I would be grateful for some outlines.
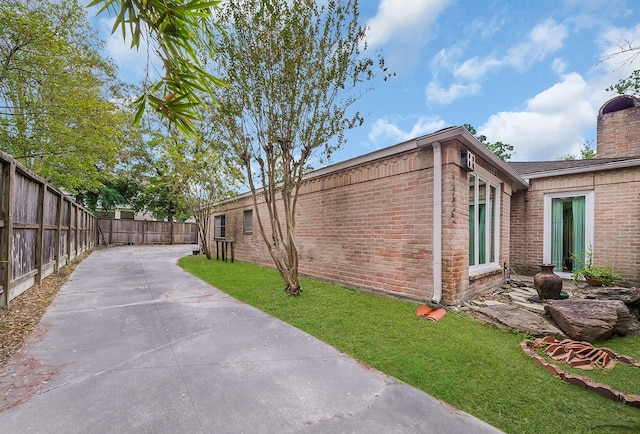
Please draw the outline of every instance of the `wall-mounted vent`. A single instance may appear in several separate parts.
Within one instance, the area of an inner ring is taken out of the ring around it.
[[[463,151],[461,154],[461,168],[467,172],[471,172],[475,170],[475,155],[468,151]]]

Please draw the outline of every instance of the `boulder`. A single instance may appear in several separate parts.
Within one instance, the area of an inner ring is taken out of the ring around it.
[[[640,305],[640,289],[633,287],[628,288],[622,287],[598,287],[596,288],[591,288],[587,291],[584,292],[584,298],[588,299],[609,300],[618,300],[622,301],[627,305]]]
[[[548,300],[545,306],[545,310],[553,319],[561,330],[568,336],[576,340],[592,342],[598,340],[607,339],[615,335],[626,335],[634,319],[631,315],[626,305],[621,300],[597,300],[580,299],[576,300]]]
[[[525,332],[533,336],[553,336],[561,339],[565,337],[561,331],[547,321],[540,315],[512,305],[502,304],[483,307],[477,310],[496,322],[509,328]]]

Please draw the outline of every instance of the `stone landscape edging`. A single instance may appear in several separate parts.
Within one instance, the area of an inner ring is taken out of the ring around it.
[[[640,408],[640,395],[628,394],[616,390],[609,386],[598,383],[587,377],[569,373],[554,364],[548,362],[542,357],[535,352],[530,343],[526,341],[522,341],[520,345],[524,353],[531,357],[553,375],[571,384],[591,390],[607,398],[633,407]],[[616,360],[640,368],[640,362],[627,356],[618,354],[611,352],[615,357]]]

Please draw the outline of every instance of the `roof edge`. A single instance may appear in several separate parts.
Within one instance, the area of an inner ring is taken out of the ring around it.
[[[564,169],[560,169],[527,173],[522,173],[520,176],[524,179],[536,179],[548,177],[578,174],[606,170],[610,170],[631,167],[640,166],[640,157],[621,161],[609,162],[580,167],[576,167]]]
[[[477,154],[508,176],[514,183],[513,190],[529,189],[528,183],[520,176],[505,162],[500,159],[462,126],[452,126],[437,131],[362,155],[315,170],[304,175],[302,179],[306,181],[368,163],[376,160],[393,156],[414,149],[431,146],[436,142],[441,142],[458,139],[473,152]],[[252,192],[246,192],[218,203],[223,204],[249,196]]]
[[[505,162],[500,159],[462,126],[447,127],[447,128],[375,151],[316,170],[305,175],[303,179],[306,180],[336,172],[383,158],[389,157],[409,150],[427,146],[431,146],[436,142],[442,142],[459,138],[462,143],[491,164],[507,175],[519,188],[514,188],[514,190],[527,189],[529,184],[521,177]]]
[[[505,162],[499,158],[475,137],[462,126],[453,127],[416,139],[416,142],[422,142],[421,146],[430,146],[433,142],[451,140],[456,138],[460,138],[464,145],[487,161],[492,165],[496,167],[505,174],[514,182],[513,190],[529,189],[528,183],[519,175]]]

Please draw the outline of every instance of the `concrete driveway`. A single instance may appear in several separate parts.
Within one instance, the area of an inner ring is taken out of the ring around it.
[[[10,407],[0,413],[1,432],[68,433],[492,433],[498,430],[389,376],[366,367],[328,345],[260,311],[239,302],[180,269],[176,264],[179,257],[191,254],[193,246],[131,246],[96,250],[76,268],[22,351],[16,354],[1,373],[1,404]]]

